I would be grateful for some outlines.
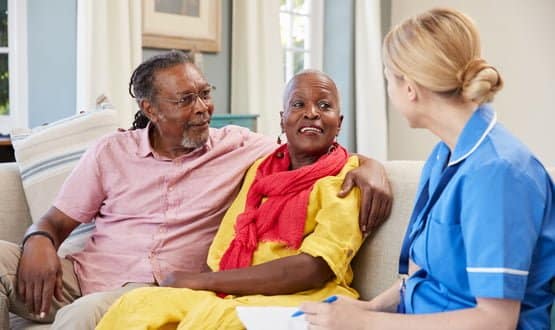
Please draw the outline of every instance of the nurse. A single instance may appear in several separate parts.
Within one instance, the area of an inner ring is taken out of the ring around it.
[[[408,274],[388,290],[367,303],[342,296],[332,304],[308,303],[301,306],[312,329],[386,329],[393,328],[416,329],[549,329],[549,313],[554,297],[550,287],[555,277],[555,217],[554,186],[543,166],[531,152],[499,123],[495,112],[489,103],[504,84],[499,72],[481,57],[479,36],[473,22],[462,13],[449,9],[433,9],[403,22],[388,33],[382,46],[389,97],[394,108],[402,113],[412,128],[425,128],[440,139],[424,166],[413,214],[404,239],[399,268],[401,274]]]

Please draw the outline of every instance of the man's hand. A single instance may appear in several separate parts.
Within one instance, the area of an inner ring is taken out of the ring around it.
[[[360,230],[365,234],[381,225],[390,215],[392,204],[392,194],[390,185],[384,168],[382,164],[375,160],[358,155],[360,163],[359,167],[347,173],[340,192],[338,194],[339,197],[345,197],[356,185],[361,191],[361,207],[359,217]]]
[[[43,318],[49,313],[53,296],[60,300],[63,300],[62,289],[62,268],[55,248],[47,237],[37,235],[29,238],[25,244],[19,263],[17,277],[17,289],[19,296],[33,314]]]

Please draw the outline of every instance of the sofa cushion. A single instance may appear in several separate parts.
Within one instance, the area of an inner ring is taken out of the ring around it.
[[[116,131],[118,126],[116,110],[108,109],[82,113],[29,131],[20,131],[14,130],[11,135],[17,163],[20,170],[23,188],[29,209],[32,221],[37,222],[40,218],[51,206],[62,184],[88,146],[102,136]],[[95,225],[84,224],[77,227],[60,248],[59,254],[63,255],[81,249]]]
[[[388,161],[384,163],[394,196],[391,214],[387,221],[366,239],[353,261],[352,265],[355,276],[352,285],[359,293],[362,299],[369,300],[390,287],[398,277],[398,262],[401,245],[411,213],[417,189],[423,162],[419,161]]]
[[[0,201],[0,240],[6,240],[17,244],[21,242],[21,238],[31,222],[21,182],[19,169],[16,163],[0,163],[0,180],[1,184]]]
[[[16,158],[21,174],[22,182],[33,222],[37,221],[49,208],[61,185],[88,146],[101,136],[116,131],[117,127],[117,118],[114,110],[102,110],[83,113],[25,132],[14,131],[11,136]]]
[[[31,321],[27,320],[15,315],[10,313],[10,329],[13,330],[47,330],[51,328],[51,324],[45,324],[35,323]]]

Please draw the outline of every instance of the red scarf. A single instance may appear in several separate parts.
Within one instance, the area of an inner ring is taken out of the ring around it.
[[[224,270],[247,267],[251,265],[254,252],[261,241],[279,241],[294,249],[298,249],[302,243],[307,212],[309,195],[315,182],[323,177],[337,175],[347,162],[348,156],[347,151],[342,147],[336,144],[334,150],[318,159],[315,163],[295,170],[289,170],[291,159],[286,144],[277,149],[261,163],[248,193],[244,212],[238,216],[235,226],[235,236],[233,240],[220,261],[220,270]],[[262,204],[264,198],[268,199]]]

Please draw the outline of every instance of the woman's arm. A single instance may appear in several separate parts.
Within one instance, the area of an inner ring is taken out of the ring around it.
[[[296,255],[282,258],[258,265],[239,269],[195,274],[179,272],[171,274],[159,285],[166,286],[188,288],[198,290],[206,290],[236,295],[249,295],[258,294],[271,295],[290,294],[321,287],[335,275],[323,258],[316,257],[303,253]]]
[[[264,253],[263,258],[274,260],[246,268],[240,269],[198,274],[177,273],[162,281],[161,285],[214,291],[238,295],[261,294],[271,295],[295,293],[324,286],[329,280],[337,278],[339,282],[350,280],[349,264],[362,242],[362,236],[359,230],[358,217],[360,198],[359,189],[355,189],[345,197],[339,198],[337,194],[343,181],[343,174],[338,177],[328,177],[318,181],[311,192],[305,225],[309,233],[304,238],[297,255],[282,257],[284,252],[289,255],[290,251],[281,251],[274,250]],[[208,260],[212,269],[218,270],[220,261],[233,238],[235,219],[243,208],[246,189],[254,176],[257,167],[252,167],[247,174],[243,188],[226,215],[210,249]],[[354,157],[349,159],[345,171],[359,165]]]
[[[331,304],[313,303],[305,303],[301,308],[306,314],[306,319],[311,326],[321,329],[416,329],[516,329],[520,308],[520,302],[515,300],[482,298],[477,298],[477,307],[441,313],[412,315],[377,312],[370,311],[360,308],[356,308],[343,297]]]

